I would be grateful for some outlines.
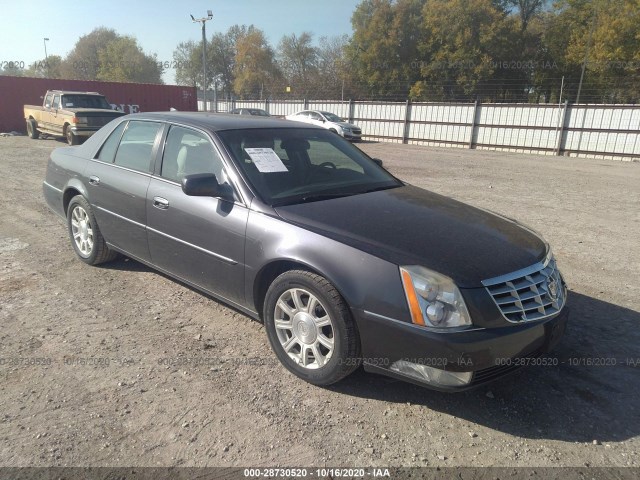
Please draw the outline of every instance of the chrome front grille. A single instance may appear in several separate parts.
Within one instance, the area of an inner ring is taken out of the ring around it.
[[[487,280],[482,282],[503,315],[508,321],[516,323],[539,320],[556,314],[563,308],[566,298],[566,289],[561,275],[557,268],[554,257],[550,256],[546,261],[513,273]]]

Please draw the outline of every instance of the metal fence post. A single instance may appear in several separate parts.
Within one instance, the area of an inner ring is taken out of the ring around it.
[[[468,148],[472,150],[475,146],[475,142],[474,139],[477,138],[477,134],[476,129],[478,124],[478,120],[479,104],[477,98],[474,103],[474,107],[470,127],[470,134]]]
[[[353,99],[349,99],[348,121],[349,123],[353,123],[354,121],[354,103]]]
[[[309,108],[309,103],[308,99],[304,98],[306,99],[303,99],[303,110],[308,110]]]
[[[405,111],[405,115],[403,132],[402,143],[407,144],[408,142],[410,126],[411,118],[411,111],[412,105],[411,100],[408,99],[406,102]]]
[[[559,120],[557,128],[557,135],[555,153],[557,155],[561,155],[564,153],[566,137],[565,133],[566,127],[565,128],[566,115],[568,107],[568,101],[565,101]]]
[[[268,99],[265,99],[264,104],[264,109],[268,114],[269,112],[269,103],[270,103]]]

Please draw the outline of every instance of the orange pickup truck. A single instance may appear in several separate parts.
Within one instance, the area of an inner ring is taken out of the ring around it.
[[[123,115],[125,113],[114,110],[104,96],[95,92],[81,92],[50,90],[45,95],[42,106],[24,105],[24,117],[26,121],[28,135],[35,140],[41,134],[66,138],[69,145],[77,145],[115,118]]]

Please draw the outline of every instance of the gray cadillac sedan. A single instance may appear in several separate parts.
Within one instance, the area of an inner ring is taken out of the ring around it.
[[[123,254],[163,272],[264,322],[271,346],[284,367],[306,381],[319,385],[333,384],[363,365],[365,369],[441,390],[453,391],[480,385],[539,358],[559,341],[567,321],[567,290],[548,244],[540,236],[517,222],[404,183],[343,138],[324,129],[281,120],[227,115],[176,112],[126,115],[111,122],[81,146],[59,148],[51,153],[43,193],[51,209],[66,220],[72,247],[81,260],[94,266]]]

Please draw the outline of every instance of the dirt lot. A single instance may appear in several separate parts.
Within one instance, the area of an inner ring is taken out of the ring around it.
[[[277,365],[260,324],[133,261],[124,260],[96,269],[75,259],[63,223],[48,210],[40,192],[48,154],[62,143],[22,138],[0,138],[0,465],[131,466],[327,466],[560,466],[640,466],[640,414],[640,164],[369,143],[360,146],[371,155],[382,158],[393,173],[414,184],[511,216],[531,225],[549,239],[570,288],[571,324],[557,351],[558,367],[532,367],[481,389],[452,396],[360,372],[330,389],[321,389],[302,382]]]

